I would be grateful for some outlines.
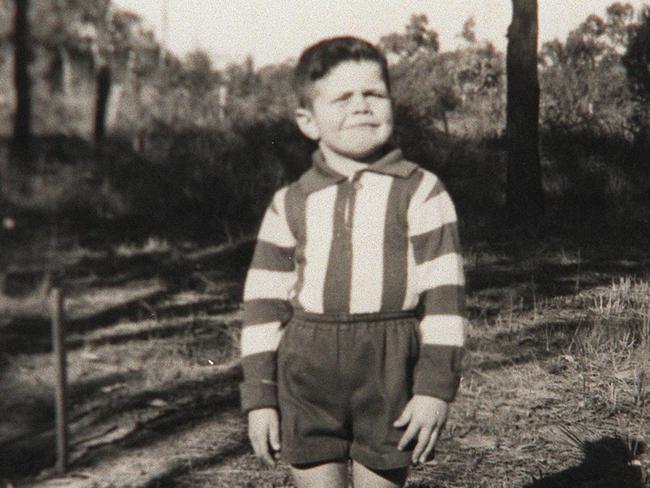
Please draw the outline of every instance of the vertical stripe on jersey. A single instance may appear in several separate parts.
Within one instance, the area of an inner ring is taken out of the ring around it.
[[[409,262],[409,249],[408,228],[406,216],[406,211],[410,200],[417,187],[419,180],[416,176],[409,178],[393,178],[388,199],[384,230],[384,271],[382,305],[381,310],[400,310],[412,308],[416,305],[405,307],[405,299],[407,295]]]
[[[354,202],[352,225],[352,271],[350,297],[350,313],[362,313],[377,312],[382,309],[382,300],[384,284],[390,277],[386,275],[384,268],[386,217],[393,178],[389,176],[366,172],[362,174]],[[394,233],[396,229],[389,229]]]
[[[349,303],[350,297],[352,265],[351,259],[352,253],[351,232],[351,222],[347,221],[354,204],[351,184],[347,180],[335,186],[337,190],[333,221],[333,232],[334,238],[331,247],[327,268],[324,292],[324,301],[323,308],[325,312],[334,312],[349,313]]]
[[[422,187],[425,174],[422,170],[418,170],[410,179],[413,186],[408,195],[408,205],[405,212],[407,221],[407,265],[406,269],[407,274],[404,294],[403,309],[408,310],[415,308],[419,299],[417,289],[418,285],[417,281],[415,253],[413,243],[409,236],[413,235],[412,228],[414,223],[416,212],[416,207],[425,197],[425,193],[430,189]]]
[[[337,194],[337,186],[334,185],[310,194],[306,199],[305,222],[305,238],[304,257],[305,261],[304,272],[302,279],[302,289],[299,294],[298,301],[304,309],[317,313],[323,313],[323,292],[325,288],[325,281],[333,234],[334,207]]]
[[[416,267],[413,246],[409,239],[407,250],[407,280],[403,306],[403,310],[413,310],[417,305],[419,300],[419,296],[417,293],[418,282],[417,281]]]

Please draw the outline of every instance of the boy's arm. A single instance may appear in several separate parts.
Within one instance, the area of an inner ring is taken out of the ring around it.
[[[253,257],[244,288],[243,325],[241,340],[241,349],[244,380],[240,386],[243,411],[267,407],[277,407],[276,366],[276,352],[283,332],[282,324],[289,320],[291,313],[289,302],[290,294],[296,281],[294,261],[295,240],[288,224],[284,205],[287,189],[286,187],[277,192],[263,219]]]
[[[424,171],[424,175],[409,207],[409,232],[415,262],[417,287],[423,312],[420,328],[421,341],[419,358],[414,371],[414,394],[432,396],[450,402],[454,399],[460,382],[461,364],[464,342],[464,318],[465,306],[463,265],[458,232],[456,212],[452,201],[441,182],[431,173]]]

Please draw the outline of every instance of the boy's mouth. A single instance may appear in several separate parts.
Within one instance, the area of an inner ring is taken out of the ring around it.
[[[359,122],[361,123],[356,123],[349,126],[349,128],[364,128],[366,127],[375,128],[379,127],[380,124],[372,122]]]

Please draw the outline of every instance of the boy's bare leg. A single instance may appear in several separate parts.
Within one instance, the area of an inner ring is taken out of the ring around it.
[[[348,475],[347,476],[348,461],[338,461],[306,466],[292,466],[291,469],[297,488],[346,488]]]
[[[353,462],[353,479],[355,488],[400,488],[404,486],[408,475],[408,468],[404,468],[386,471],[378,471],[372,470],[357,462]]]

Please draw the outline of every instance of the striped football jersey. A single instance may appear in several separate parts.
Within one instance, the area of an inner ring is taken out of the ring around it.
[[[286,324],[295,308],[313,313],[337,313],[354,314],[417,310],[419,318],[420,352],[414,371],[414,394],[425,394],[452,401],[456,393],[460,377],[460,363],[464,341],[464,278],[455,208],[444,186],[434,174],[403,158],[401,151],[397,149],[350,177],[339,174],[327,165],[320,152],[314,153],[314,165],[299,180],[277,191],[262,221],[253,258],[245,283],[241,348],[244,377],[241,389],[244,410],[277,405],[275,355]]]

